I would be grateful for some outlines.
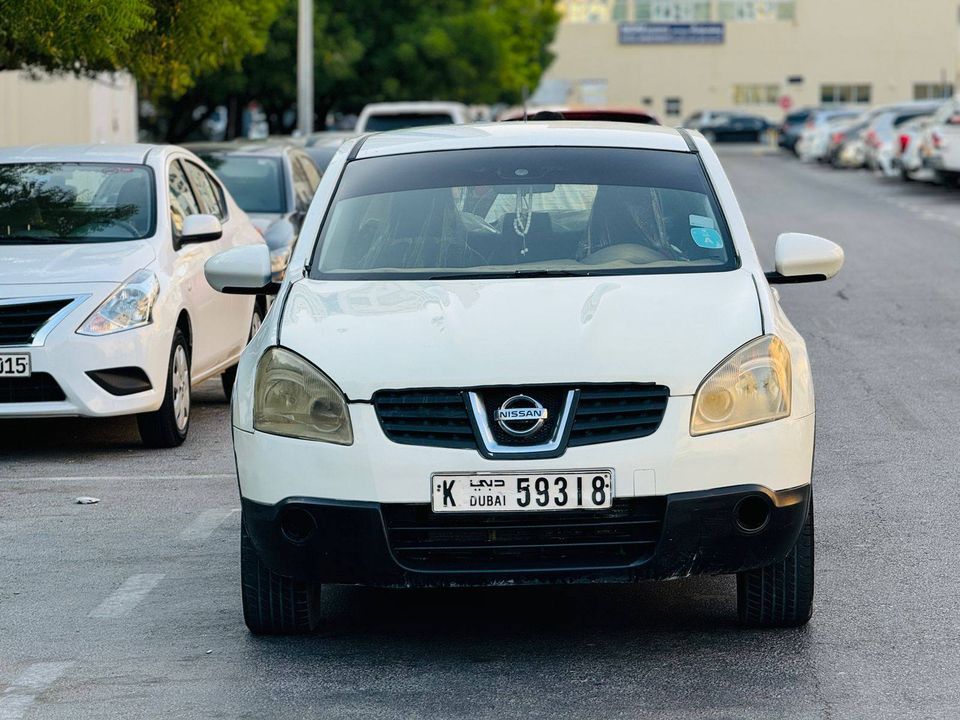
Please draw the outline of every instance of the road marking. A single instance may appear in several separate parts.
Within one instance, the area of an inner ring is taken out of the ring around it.
[[[84,482],[107,481],[170,481],[216,479],[236,479],[236,473],[221,473],[217,474],[171,475],[139,476],[122,475],[110,476],[62,476],[0,477],[0,482],[48,482],[63,481]]]
[[[88,617],[111,619],[125,616],[131,612],[156,585],[164,578],[164,574],[145,573],[132,576],[90,613]]]
[[[36,699],[36,695],[46,689],[74,664],[73,662],[43,662],[28,666],[19,677],[14,680],[12,685],[6,689],[0,699],[0,720],[20,720]]]
[[[185,542],[198,543],[202,542],[208,538],[223,522],[234,514],[239,512],[239,509],[212,509],[203,512],[185,529],[180,533],[180,540]]]

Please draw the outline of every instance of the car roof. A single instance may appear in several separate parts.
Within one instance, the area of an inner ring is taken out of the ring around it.
[[[280,157],[294,148],[288,143],[280,142],[199,142],[186,144],[182,146],[198,155],[207,154]]]
[[[449,101],[418,101],[414,102],[391,102],[373,103],[367,104],[361,112],[366,113],[380,111],[411,113],[421,113],[426,114],[441,111],[465,110],[466,106],[462,103]]]
[[[448,150],[517,147],[556,146],[579,147],[613,147],[662,150],[688,152],[687,143],[677,130],[663,126],[609,122],[551,121],[531,121],[418,127],[366,135],[357,158]]]
[[[144,164],[149,153],[154,150],[169,148],[173,146],[145,144],[108,144],[102,143],[83,145],[60,145],[48,144],[0,148],[0,163],[63,162],[118,163],[129,164]]]

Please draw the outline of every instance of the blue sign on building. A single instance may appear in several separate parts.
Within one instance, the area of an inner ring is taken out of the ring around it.
[[[725,27],[723,23],[657,23],[625,22],[618,25],[619,44],[723,44],[725,37]]]

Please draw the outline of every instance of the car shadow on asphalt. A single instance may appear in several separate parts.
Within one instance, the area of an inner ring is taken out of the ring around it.
[[[145,449],[140,440],[135,416],[121,416],[102,418],[85,418],[73,417],[0,419],[0,454],[6,459],[23,459],[40,456],[47,457],[63,454],[75,457],[78,452],[86,454],[124,450],[156,451]],[[205,425],[221,422],[224,409],[229,405],[218,380],[206,381],[192,393],[191,435],[183,447],[189,447],[203,431]]]

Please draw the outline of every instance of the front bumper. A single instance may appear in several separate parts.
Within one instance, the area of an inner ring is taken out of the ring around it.
[[[723,574],[762,567],[783,559],[796,542],[809,506],[811,489],[809,484],[776,492],[755,484],[634,499],[642,522],[655,529],[646,548],[623,552],[598,531],[592,537],[597,550],[586,562],[582,553],[557,552],[566,539],[555,523],[549,533],[528,535],[523,551],[496,555],[486,550],[504,545],[496,530],[488,527],[481,531],[487,542],[477,540],[478,515],[466,514],[444,522],[444,528],[428,527],[442,522],[424,506],[393,506],[386,504],[293,497],[271,506],[243,499],[243,523],[263,563],[279,574],[316,582],[394,587],[422,587],[532,583],[621,582],[675,578],[698,574]],[[748,533],[737,522],[744,500],[766,508],[767,519],[760,528]],[[509,520],[512,528],[533,520],[513,513]],[[469,552],[450,554],[450,545],[466,541]],[[410,550],[411,537],[416,537],[422,548]],[[576,525],[574,513],[567,513],[565,521]],[[530,550],[537,537],[541,542],[536,551]],[[624,526],[626,515],[619,515],[616,522]],[[419,517],[423,524],[410,534]],[[589,544],[582,535],[578,545]]]
[[[5,402],[6,395],[0,395],[0,418],[48,417],[55,416],[110,416],[134,414],[156,410],[162,403],[166,381],[169,352],[173,329],[157,321],[139,328],[97,337],[79,335],[75,331],[117,285],[113,283],[90,283],[78,285],[57,285],[57,295],[84,298],[71,312],[53,326],[40,344],[0,346],[1,353],[29,354],[33,373],[47,375],[58,385],[63,395],[63,400]],[[113,394],[96,382],[88,373],[122,367],[140,369],[149,381],[150,389],[130,394]],[[27,297],[51,292],[37,286],[0,286],[0,297]]]

